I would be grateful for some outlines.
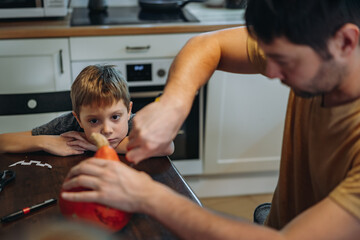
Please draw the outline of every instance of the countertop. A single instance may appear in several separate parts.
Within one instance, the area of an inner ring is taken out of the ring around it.
[[[67,16],[63,18],[47,19],[36,19],[27,21],[17,20],[12,21],[6,20],[0,21],[0,39],[13,39],[36,38],[51,38],[85,36],[99,36],[122,35],[153,34],[182,33],[205,32],[244,25],[243,15],[245,10],[241,9],[209,8],[200,3],[191,3],[186,6],[186,9],[199,19],[201,22],[191,23],[151,24],[129,25],[116,25],[94,26],[88,26],[74,27],[70,26],[71,10]]]
[[[89,153],[65,157],[56,156],[43,152],[34,152],[36,153],[12,154],[0,154],[1,159],[0,164],[0,170],[13,170],[16,174],[16,179],[5,186],[1,194],[1,200],[0,217],[7,215],[27,206],[32,206],[52,198],[58,199],[62,184],[70,168],[87,158],[91,157],[94,153]],[[26,230],[35,230],[39,233],[56,224],[60,224],[65,222],[65,218],[60,214],[60,208],[59,203],[28,214],[24,217],[8,223],[1,223],[0,230],[1,239],[24,239],[23,233],[27,239],[41,239],[40,235],[35,235],[29,238],[30,233]],[[134,167],[136,169],[150,175],[154,180],[167,186],[197,204],[201,205],[199,200],[167,157],[159,157],[145,160]],[[113,234],[115,239],[170,239],[179,239],[164,226],[148,215],[139,213],[133,213],[129,222],[124,228]],[[124,155],[119,155],[120,160],[128,165]],[[11,238],[7,238],[7,234],[11,235]],[[166,204],[166,199],[164,199],[164,204]]]

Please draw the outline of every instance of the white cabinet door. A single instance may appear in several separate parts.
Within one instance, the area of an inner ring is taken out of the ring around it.
[[[0,40],[0,94],[19,93],[26,93],[43,92],[69,90],[71,82],[70,75],[69,44],[67,38],[62,39],[38,39],[16,40]]]
[[[206,112],[204,160],[204,174],[223,173],[234,173],[268,171],[277,170],[279,166],[284,121],[287,101],[289,90],[277,80],[270,80],[260,75],[243,75],[220,72],[216,72],[208,84]]]
[[[60,114],[58,112],[64,111],[69,105],[68,91],[70,90],[71,82],[69,51],[69,41],[66,37],[59,39],[33,39],[11,40],[0,40],[0,98],[2,102],[0,106],[0,133],[9,132],[31,130],[32,128],[49,121]]]

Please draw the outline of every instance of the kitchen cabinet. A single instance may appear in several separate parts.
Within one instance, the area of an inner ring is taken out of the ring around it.
[[[119,70],[124,74],[126,74],[126,63],[131,64],[142,63],[153,64],[154,58],[164,71],[162,82],[159,82],[158,85],[163,85],[166,80],[166,74],[170,66],[172,60],[191,37],[197,34],[151,34],[153,35],[119,36],[80,37],[70,37],[72,74],[73,80],[80,73],[79,69],[82,69],[88,65],[95,64],[108,64],[110,63],[118,66]],[[144,85],[152,84],[152,81],[143,81],[138,84],[137,81],[129,81],[129,86]],[[155,72],[151,74],[156,74]]]
[[[88,37],[70,37],[71,53],[71,61],[88,60],[97,60],[102,59],[106,60],[123,59],[153,58],[162,57],[169,57],[173,58],[190,38],[197,34],[187,34],[157,34],[130,36],[110,36]]]
[[[217,71],[209,82],[208,86],[206,112],[204,158],[204,174],[211,174],[234,173],[246,173],[278,170],[279,164],[286,107],[289,90],[277,80],[270,80],[259,74],[253,75],[243,75],[227,73]]]
[[[53,99],[60,96],[66,95],[66,91],[70,91],[71,81],[69,51],[69,42],[67,38],[53,39],[33,39],[11,40],[0,40],[0,96],[3,102],[0,108],[0,133],[29,130],[36,126],[49,121],[60,114],[59,112],[49,111],[42,112],[38,109],[48,109],[54,106]],[[24,110],[25,115],[20,112],[12,115],[11,106],[25,109]]]

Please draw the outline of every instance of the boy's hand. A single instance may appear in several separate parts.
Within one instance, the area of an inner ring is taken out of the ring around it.
[[[83,154],[86,149],[76,146],[72,146],[68,145],[68,141],[70,141],[70,139],[65,137],[59,136],[42,136],[47,138],[43,141],[43,150],[47,152],[55,155],[62,156],[76,155]]]
[[[97,151],[97,147],[93,144],[89,142],[86,138],[85,133],[82,132],[70,131],[60,135],[61,137],[68,138],[67,144],[75,149],[79,148],[84,150],[88,150],[96,152]]]

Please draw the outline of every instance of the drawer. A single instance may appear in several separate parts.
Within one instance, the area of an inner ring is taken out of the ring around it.
[[[50,113],[30,114],[19,115],[5,116],[0,116],[0,134],[3,133],[16,132],[29,131],[36,127],[37,127],[49,122],[55,118],[67,112],[69,111],[64,112],[54,112]]]
[[[39,93],[27,94],[0,94],[0,102],[4,104],[0,104],[0,116],[7,115],[31,114],[38,113],[44,113],[66,111],[71,111],[72,109],[70,95],[70,91],[64,91],[60,92]]]
[[[193,34],[167,34],[147,35],[125,36],[115,36],[93,37],[78,37],[70,38],[71,59],[72,61],[87,60],[104,60],[145,58],[168,57],[174,57],[191,37],[192,37],[198,34],[191,33]]]

